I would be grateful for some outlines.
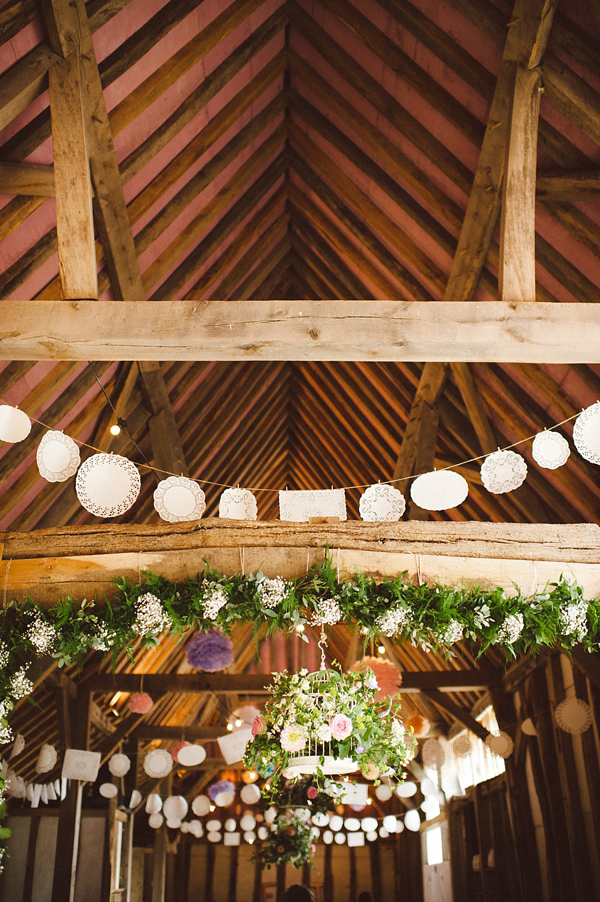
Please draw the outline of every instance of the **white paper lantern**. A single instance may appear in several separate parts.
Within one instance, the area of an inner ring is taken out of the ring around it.
[[[320,827],[324,827],[328,825],[330,820],[330,816],[325,812],[316,812],[312,817],[312,821],[315,826]]]
[[[426,767],[440,769],[445,761],[445,754],[442,744],[436,739],[427,739],[423,746],[422,753],[423,764],[424,763]]]
[[[403,832],[405,828],[404,821],[399,818],[397,818],[396,828],[395,832],[398,834]]]
[[[398,785],[395,790],[396,794],[399,798],[409,798],[415,795],[418,788],[416,784],[412,781],[407,781]]]
[[[367,488],[360,498],[359,507],[360,516],[364,521],[395,522],[401,518],[406,508],[406,502],[402,493],[391,485],[377,483]]]
[[[216,843],[220,842],[222,838],[222,833],[215,831],[211,831],[207,833],[207,837],[208,841],[212,843]]]
[[[257,830],[257,834],[259,839],[262,841],[266,840],[269,834],[268,828],[264,826],[260,826]]]
[[[428,472],[416,478],[412,484],[410,492],[412,500],[421,508],[427,510],[444,510],[456,507],[464,502],[468,494],[468,485],[465,479],[459,474],[451,470],[441,470]]]
[[[378,832],[381,839],[385,839],[389,837],[389,831],[383,826],[381,827],[380,827]]]
[[[250,805],[256,804],[261,799],[261,793],[259,787],[255,784],[247,784],[241,789],[240,796],[243,802]]]
[[[171,754],[166,750],[161,748],[152,750],[145,755],[143,766],[144,770],[150,777],[157,778],[161,778],[168,775],[171,771],[174,763]]]
[[[256,825],[256,821],[254,817],[250,812],[246,812],[242,817],[240,821],[240,826],[243,831],[253,831]]]
[[[189,830],[195,838],[201,838],[203,835],[203,828],[201,823],[198,819],[194,819],[189,822]]]
[[[108,768],[111,774],[118,777],[122,777],[128,773],[131,766],[131,762],[127,755],[120,753],[116,753],[108,760]]]
[[[206,822],[206,827],[207,831],[217,832],[221,830],[222,826],[222,822],[217,818],[213,818]]]
[[[345,834],[341,832],[337,832],[334,836],[334,840],[336,844],[341,845],[345,844],[346,842],[346,836]]]
[[[524,482],[527,474],[527,464],[522,456],[510,450],[500,450],[489,455],[482,464],[480,471],[483,484],[488,491],[495,494],[501,494],[515,490]]]
[[[383,783],[375,788],[375,794],[378,800],[383,802],[388,801],[392,797],[393,793],[392,789],[386,784]]]
[[[367,833],[373,831],[377,829],[377,819],[371,816],[367,816],[362,819],[361,826],[362,830]]]
[[[358,818],[350,817],[346,818],[344,823],[346,830],[351,832],[356,831],[360,829],[360,822]]]
[[[145,806],[145,812],[151,815],[159,813],[162,809],[162,800],[160,796],[156,793],[150,793],[147,798]]]
[[[179,763],[185,766],[190,767],[196,766],[204,761],[206,757],[206,752],[203,746],[196,744],[190,744],[192,745],[182,747],[179,751],[177,757]]]
[[[188,809],[188,804],[185,798],[180,795],[173,795],[166,798],[163,805],[164,813],[167,819],[174,819],[182,820],[187,815]]]
[[[149,817],[148,822],[149,826],[153,829],[159,829],[163,825],[164,821],[164,816],[159,812],[153,814]]]
[[[197,483],[183,476],[172,476],[161,481],[154,492],[154,507],[162,519],[169,522],[179,522],[199,519],[206,509],[205,496]]]
[[[526,718],[521,725],[521,730],[524,734],[533,736],[537,735],[537,730],[533,721],[531,718]]]
[[[16,443],[24,440],[30,433],[32,426],[30,418],[22,411],[15,407],[7,405],[0,405],[0,440],[5,442]]]
[[[407,829],[412,832],[419,832],[421,823],[420,815],[418,809],[409,809],[404,816],[404,824]]]
[[[78,444],[70,437],[65,435],[62,431],[50,430],[43,437],[38,448],[36,458],[40,475],[49,482],[62,482],[74,475],[80,464],[80,454]]]
[[[166,818],[166,826],[171,829],[180,829],[182,823],[181,819],[177,818]]]
[[[332,844],[334,839],[334,835],[332,831],[328,830],[323,833],[323,842],[328,845]]]
[[[469,756],[472,750],[471,742],[467,734],[465,734],[457,738],[452,745],[452,750],[456,758],[463,758]]]
[[[235,798],[235,793],[231,791],[224,791],[217,794],[214,799],[214,802],[216,806],[225,808],[232,804]]]
[[[197,817],[201,817],[207,814],[210,810],[211,803],[209,798],[205,795],[198,795],[192,802],[191,807],[193,812]]]
[[[245,842],[252,845],[256,840],[256,833],[253,831],[245,831],[243,835],[244,837]]]
[[[135,809],[141,803],[142,799],[142,795],[138,789],[134,789],[131,794],[128,806],[129,809]]]
[[[312,827],[310,833],[311,840],[314,842],[317,842],[320,836],[320,830],[316,827]]]
[[[99,792],[103,797],[108,799],[113,798],[118,795],[118,789],[115,784],[106,782],[99,786]]]
[[[274,821],[277,814],[277,809],[272,806],[265,811],[264,815],[264,819],[267,824],[273,824]]]
[[[583,700],[576,697],[569,697],[562,701],[556,708],[556,720],[560,728],[566,732],[575,735],[581,734],[591,727],[592,719],[592,713],[589,704]]]
[[[109,518],[118,516],[126,512],[135,502],[139,494],[141,483],[139,472],[133,463],[123,456],[103,453],[96,453],[89,458],[79,467],[75,486],[78,499],[87,511],[99,517]]]
[[[190,832],[190,826],[189,822],[185,821],[181,823],[180,828],[181,833],[186,834]]]
[[[333,832],[336,833],[342,829],[344,822],[342,816],[335,814],[330,819],[330,827]]]
[[[437,798],[438,788],[434,782],[429,778],[424,778],[420,784],[421,791],[424,797],[433,797]]]
[[[224,824],[225,831],[229,832],[233,832],[236,830],[237,824],[234,818],[227,818]]]
[[[496,734],[489,734],[486,739],[485,742],[489,749],[495,754],[503,758],[508,758],[514,749],[514,744],[510,735],[503,731],[500,731]]]
[[[373,842],[377,840],[378,838],[378,833],[374,830],[366,833],[366,838],[369,842]]]
[[[574,424],[573,433],[573,441],[578,452],[587,460],[595,464],[600,464],[600,401],[586,408],[577,418]]]
[[[383,825],[388,832],[391,833],[396,832],[397,820],[396,815],[390,814],[383,817]]]
[[[236,488],[229,488],[224,491],[221,496],[219,506],[219,518],[237,520],[257,520],[257,502],[253,493],[246,489]]]
[[[555,431],[544,430],[536,435],[532,444],[532,455],[537,464],[545,468],[555,469],[565,464],[570,454],[570,449],[567,440],[561,435]]]

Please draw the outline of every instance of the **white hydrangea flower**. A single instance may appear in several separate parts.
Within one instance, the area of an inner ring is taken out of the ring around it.
[[[581,641],[587,632],[587,612],[588,606],[586,601],[582,600],[578,602],[562,606],[561,609],[561,627],[563,636],[573,636],[577,641]]]
[[[10,684],[10,694],[14,699],[19,699],[30,694],[33,689],[33,682],[27,678],[26,673],[27,669],[24,665],[11,679]]]
[[[313,613],[311,620],[311,624],[317,626],[328,624],[332,625],[339,622],[342,618],[342,613],[338,598],[329,598],[321,599],[317,602],[316,609]]]
[[[258,593],[261,603],[265,608],[274,609],[289,595],[289,583],[281,577],[277,577],[272,579],[265,579],[258,584]]]
[[[160,599],[152,593],[145,593],[139,597],[135,604],[135,611],[136,615],[133,625],[133,629],[138,635],[143,636],[149,633],[155,634],[160,633],[168,627],[170,623],[170,619]]]
[[[376,626],[378,631],[385,636],[390,637],[394,635],[407,625],[409,621],[409,612],[403,608],[399,607],[390,610],[376,619]]]
[[[57,631],[53,625],[44,621],[37,613],[33,617],[25,632],[25,636],[31,643],[34,647],[38,655],[48,654],[52,651],[57,640]]]
[[[203,617],[210,620],[215,620],[220,609],[226,605],[228,601],[228,597],[225,588],[219,584],[206,582],[204,585],[204,594],[202,600],[202,609]]]
[[[495,641],[496,644],[503,643],[512,644],[518,640],[524,628],[524,621],[523,614],[518,613],[506,616],[503,622],[499,627]]]
[[[459,641],[463,638],[464,629],[462,624],[455,619],[451,619],[449,623],[445,628],[440,637],[440,643],[446,646],[449,646]]]

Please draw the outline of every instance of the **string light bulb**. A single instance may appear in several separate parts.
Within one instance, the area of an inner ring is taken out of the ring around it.
[[[115,436],[119,435],[121,431],[121,427],[117,422],[110,427],[110,433],[114,436]]]

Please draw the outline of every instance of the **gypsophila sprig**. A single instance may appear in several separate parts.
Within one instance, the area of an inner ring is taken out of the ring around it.
[[[147,592],[140,596],[135,603],[135,618],[133,624],[133,630],[140,636],[154,635],[162,633],[170,624],[170,619],[161,601],[155,594]]]
[[[499,628],[493,644],[514,644],[520,637],[524,627],[524,619],[522,613],[508,614]]]
[[[201,602],[202,608],[202,615],[205,619],[213,621],[216,619],[219,612],[228,602],[228,598],[226,590],[221,584],[207,581],[203,587],[203,594]]]
[[[310,622],[313,626],[332,625],[338,623],[343,617],[338,598],[324,598],[316,601],[314,610]]]
[[[286,598],[289,594],[289,583],[280,577],[271,579],[265,578],[258,584],[257,590],[261,605],[268,609],[273,609],[278,607]]]
[[[26,638],[34,648],[37,655],[42,655],[51,653],[55,646],[58,638],[56,628],[51,624],[47,622],[38,614],[34,614],[31,621],[28,626],[25,633]]]

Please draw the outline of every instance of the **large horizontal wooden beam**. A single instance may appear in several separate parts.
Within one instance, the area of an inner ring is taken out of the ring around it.
[[[267,301],[70,302],[0,301],[0,359],[26,360],[346,360],[503,362],[554,363],[600,363],[600,304],[565,304],[494,302],[403,302],[368,300],[364,301]]]

